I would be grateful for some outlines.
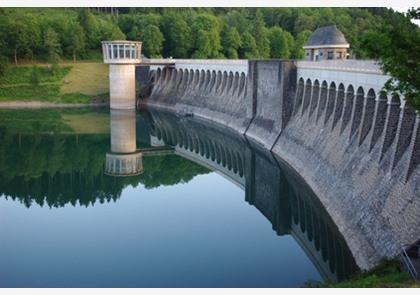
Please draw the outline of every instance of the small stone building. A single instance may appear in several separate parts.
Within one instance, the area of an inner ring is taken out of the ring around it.
[[[322,27],[316,29],[309,38],[305,45],[303,47],[305,51],[305,55],[304,59],[310,61],[330,60],[343,59],[347,59],[348,55],[347,50],[350,46],[345,37],[341,31],[337,29],[336,25],[332,25],[328,26]]]

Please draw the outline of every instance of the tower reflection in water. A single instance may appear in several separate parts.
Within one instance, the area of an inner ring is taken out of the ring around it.
[[[111,149],[111,151],[106,154],[105,174],[113,176],[130,176],[137,175],[143,172],[142,153],[141,151],[137,150],[136,139],[136,114],[135,110],[115,110],[111,109],[110,116]]]

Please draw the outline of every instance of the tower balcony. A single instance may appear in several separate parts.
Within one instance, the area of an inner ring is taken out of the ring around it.
[[[128,41],[122,40],[120,41],[102,41],[102,47],[104,63],[109,64],[136,64],[141,62],[141,50],[142,42],[138,41]]]

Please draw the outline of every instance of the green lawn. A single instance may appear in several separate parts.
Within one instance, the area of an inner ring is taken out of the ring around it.
[[[80,93],[95,96],[108,93],[109,92],[108,71],[108,65],[101,62],[83,62],[81,63],[71,64],[71,69],[68,75],[64,77],[62,81],[61,88],[61,94],[76,93]]]
[[[82,62],[73,64],[65,63],[61,64],[52,71],[52,67],[41,64],[36,68],[38,83],[33,83],[33,66],[21,66],[8,68],[5,74],[0,77],[0,102],[11,101],[36,101],[58,103],[88,103],[93,99],[104,101],[108,101],[108,66],[100,62]]]
[[[378,266],[367,272],[361,272],[356,274],[348,280],[337,283],[332,283],[328,282],[324,284],[316,285],[311,285],[308,287],[351,288],[386,288],[390,287],[395,288],[412,288],[410,287],[419,288],[420,286],[420,282],[414,281],[406,272],[402,271],[399,260],[383,260]]]
[[[9,67],[4,75],[0,76],[0,88],[2,84],[3,85],[30,84],[30,79],[31,75],[32,67]],[[53,72],[50,67],[46,66],[38,66],[37,69],[39,73],[39,83],[54,82],[58,82],[70,72],[72,66],[61,66],[57,68],[57,72]]]

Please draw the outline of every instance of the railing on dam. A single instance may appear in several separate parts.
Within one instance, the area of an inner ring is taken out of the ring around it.
[[[157,65],[151,66],[151,70],[157,70],[158,68],[162,69],[168,63],[173,63],[176,69],[193,70],[215,71],[228,72],[235,72],[247,74],[248,72],[248,60],[237,60],[215,59],[153,59],[148,59],[147,62]]]
[[[379,74],[383,75],[383,73],[377,61],[373,60],[323,60],[321,61],[298,61],[297,64],[298,69],[305,69],[303,68],[312,69],[325,70],[338,71],[359,72]]]

